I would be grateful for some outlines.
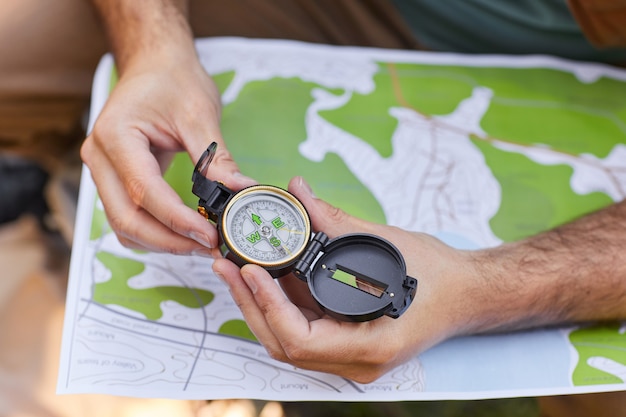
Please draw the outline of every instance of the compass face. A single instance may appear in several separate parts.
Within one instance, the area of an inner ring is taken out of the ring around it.
[[[222,232],[225,243],[236,255],[249,263],[253,263],[266,267],[276,267],[288,264],[296,260],[305,248],[311,234],[309,217],[301,203],[293,195],[278,187],[259,185],[242,190],[233,197],[224,210],[222,218]]]

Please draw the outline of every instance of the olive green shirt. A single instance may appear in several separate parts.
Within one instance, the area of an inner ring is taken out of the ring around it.
[[[433,50],[455,52],[476,53],[517,54],[545,54],[580,60],[607,62],[626,62],[626,48],[598,49],[588,41],[571,12],[566,0],[392,0],[395,5],[420,43],[425,47]]]

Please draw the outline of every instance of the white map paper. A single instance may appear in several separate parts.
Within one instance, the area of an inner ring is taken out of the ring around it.
[[[305,175],[317,195],[355,215],[412,230],[431,233],[452,246],[469,249],[492,246],[532,234],[626,197],[626,72],[607,67],[539,57],[476,56],[322,46],[292,42],[226,38],[197,41],[201,61],[223,91],[223,135],[243,171],[263,183],[285,186],[291,175]],[[626,390],[626,336],[620,323],[460,338],[439,345],[365,386],[333,375],[301,370],[272,360],[250,334],[226,288],[212,275],[210,259],[138,252],[122,247],[108,226],[86,167],[82,181],[71,268],[58,389],[59,393],[103,393],[132,396],[206,399],[249,398],[276,400],[394,401],[398,400],[469,399]],[[108,94],[113,74],[112,59],[104,57],[95,76],[91,120],[92,125]],[[190,162],[180,157],[171,168],[171,183],[192,207]]]

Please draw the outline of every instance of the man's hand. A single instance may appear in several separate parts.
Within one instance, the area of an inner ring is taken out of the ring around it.
[[[293,276],[280,277],[281,289],[265,270],[255,265],[246,265],[240,269],[227,259],[216,259],[213,269],[226,283],[251,329],[272,357],[302,368],[332,373],[360,382],[372,381],[400,363],[448,338],[461,335],[513,330],[572,322],[626,319],[626,265],[620,256],[626,244],[626,201],[557,228],[521,241],[475,251],[456,250],[425,234],[408,232],[394,227],[370,223],[350,216],[313,196],[307,184],[299,177],[290,182],[289,191],[301,200],[309,213],[314,229],[323,231],[331,238],[349,233],[369,233],[381,236],[394,244],[405,257],[408,274],[418,280],[416,297],[405,313],[396,320],[384,316],[370,322],[356,323],[341,322],[323,315],[310,295],[307,285]]]
[[[269,274],[259,266],[247,265],[240,269],[225,258],[214,262],[214,271],[225,280],[252,331],[274,358],[302,368],[332,373],[360,382],[369,382],[418,353],[443,340],[459,333],[464,329],[467,316],[463,292],[465,271],[472,266],[471,257],[466,253],[454,250],[428,235],[407,232],[394,227],[374,224],[350,216],[313,196],[307,184],[299,177],[290,182],[289,190],[301,200],[309,212],[315,230],[322,230],[332,238],[349,233],[372,233],[387,239],[396,245],[406,258],[408,274],[418,279],[417,295],[409,308],[398,320],[384,316],[373,321],[358,323],[342,322],[322,314],[310,296],[307,285],[294,276],[287,276],[278,280],[283,287],[284,293]]]
[[[211,175],[236,190],[255,182],[241,175],[222,140],[219,125],[221,107],[219,93],[214,84],[199,62],[193,43],[193,38],[184,18],[184,6],[174,4],[136,1],[97,0],[96,5],[103,18],[113,46],[120,77],[104,108],[81,150],[82,159],[90,169],[111,226],[123,244],[128,247],[181,254],[209,254],[217,244],[217,231],[192,209],[186,206],[175,192],[163,179],[162,175],[175,152],[187,151],[195,161],[213,140],[220,145],[210,170]]]

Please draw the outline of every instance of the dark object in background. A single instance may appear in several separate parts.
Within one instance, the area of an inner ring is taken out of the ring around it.
[[[14,156],[13,155],[0,155],[0,225],[14,220],[27,213],[32,214],[42,222],[48,209],[44,196],[44,189],[49,176],[37,163],[21,158]]]

